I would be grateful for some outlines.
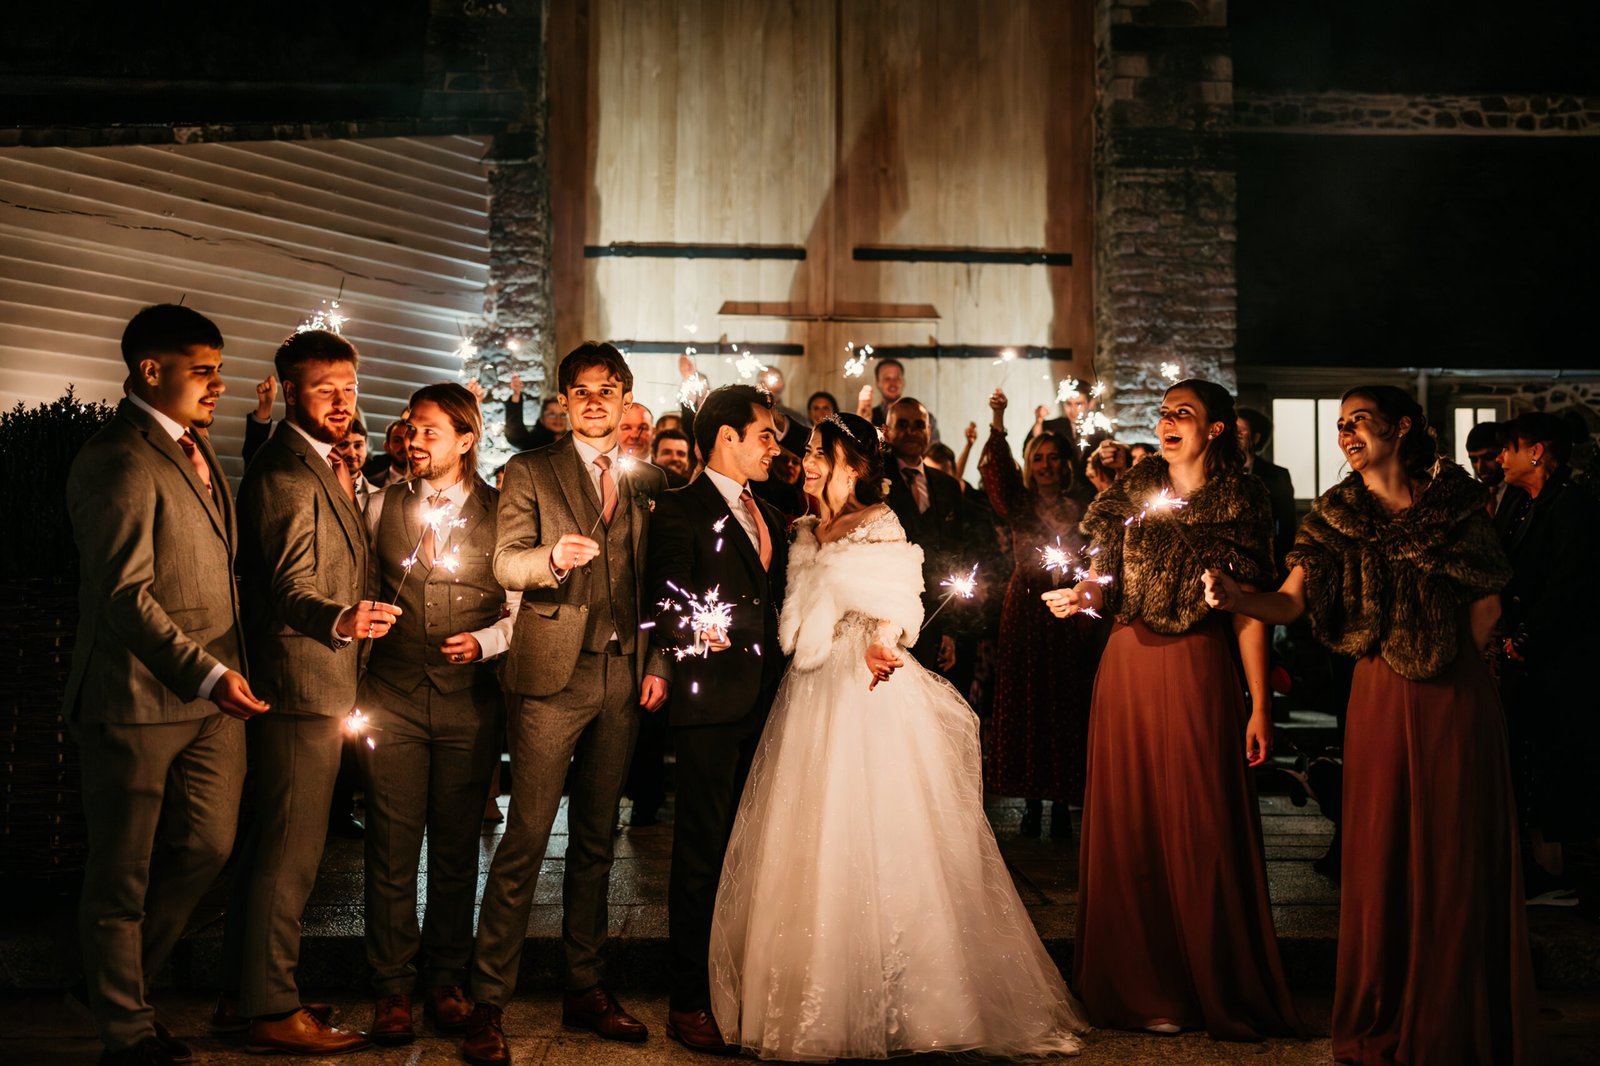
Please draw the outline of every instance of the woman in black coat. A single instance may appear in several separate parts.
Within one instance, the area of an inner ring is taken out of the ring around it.
[[[1529,897],[1573,887],[1564,868],[1563,842],[1593,841],[1600,836],[1600,807],[1591,779],[1593,754],[1600,749],[1600,700],[1592,683],[1593,605],[1600,596],[1600,564],[1593,552],[1600,534],[1600,500],[1572,480],[1569,464],[1573,444],[1566,422],[1551,414],[1531,411],[1505,425],[1506,441],[1500,459],[1507,483],[1527,493],[1505,524],[1505,546],[1515,574],[1503,593],[1501,690],[1511,736],[1513,769],[1519,812],[1528,837]],[[1585,898],[1586,907],[1600,902]]]

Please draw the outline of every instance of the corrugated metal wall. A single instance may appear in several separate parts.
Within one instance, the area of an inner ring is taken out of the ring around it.
[[[226,395],[211,437],[235,478],[243,471],[239,453],[245,415],[255,404],[254,384],[271,372],[270,357],[285,335],[343,287],[344,332],[362,352],[362,407],[375,437],[415,387],[431,381],[459,379],[461,337],[482,319],[488,274],[487,182],[484,138],[445,137],[201,144],[180,146],[0,151],[0,405],[55,399],[71,381],[85,398],[119,399],[124,372],[117,341],[126,322],[142,305],[180,300],[214,319],[225,336]]]

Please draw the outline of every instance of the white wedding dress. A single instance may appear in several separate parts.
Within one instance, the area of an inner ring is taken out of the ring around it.
[[[779,639],[793,660],[780,688],[741,800],[719,885],[709,954],[713,1012],[725,1039],[764,1057],[806,1061],[969,1050],[1007,1057],[1075,1053],[1086,1024],[1034,930],[997,847],[983,807],[977,718],[953,688],[906,653],[922,623],[922,555],[887,508],[839,540],[819,547],[812,519],[802,519],[791,551]],[[899,649],[906,665],[871,692],[863,652],[876,638]]]

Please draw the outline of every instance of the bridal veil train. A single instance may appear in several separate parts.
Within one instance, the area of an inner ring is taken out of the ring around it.
[[[793,661],[779,691],[739,807],[717,895],[710,962],[714,1014],[726,1040],[770,1059],[880,1058],[913,1052],[974,1050],[1005,1056],[1076,1053],[1085,1023],[1032,925],[1002,859],[983,809],[977,717],[951,686],[905,653],[922,621],[922,550],[908,543],[896,517],[886,509],[840,539],[820,546],[811,520],[801,519],[792,552],[780,636]],[[864,651],[876,639],[898,648],[907,665],[869,693]]]

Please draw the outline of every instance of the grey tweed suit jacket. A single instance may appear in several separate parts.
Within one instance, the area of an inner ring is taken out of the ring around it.
[[[494,575],[504,588],[523,592],[501,679],[507,691],[536,697],[550,695],[563,689],[571,677],[582,648],[589,604],[601,595],[594,576],[581,567],[558,582],[551,565],[552,546],[565,534],[592,536],[599,502],[570,435],[552,445],[513,456],[507,464],[498,509]],[[658,467],[640,462],[618,479],[619,492],[634,509],[632,521],[635,625],[644,585],[649,518],[654,498],[666,489],[665,475]],[[648,662],[651,672],[670,677],[662,652],[653,652],[644,633],[636,642],[636,682],[642,680]]]
[[[66,485],[67,503],[80,556],[80,622],[63,705],[68,721],[141,724],[194,720],[215,713],[217,705],[198,696],[201,684],[218,663],[244,671],[238,590],[232,576],[236,540],[234,510],[220,465],[204,434],[195,434],[219,491],[213,499],[182,449],[152,416],[125,399],[113,419],[87,442],[73,462]]]
[[[308,439],[284,421],[252,459],[239,489],[240,542],[239,571],[243,583],[246,648],[257,668],[250,678],[255,695],[273,705],[273,714],[346,715],[355,704],[362,642],[347,645],[336,640],[332,632],[342,610],[373,594],[377,579],[369,554],[365,522],[353,502],[344,493],[327,462],[312,447]]]

